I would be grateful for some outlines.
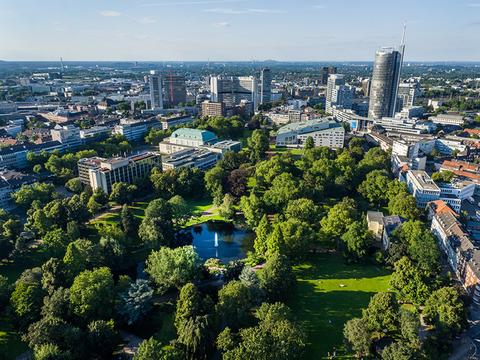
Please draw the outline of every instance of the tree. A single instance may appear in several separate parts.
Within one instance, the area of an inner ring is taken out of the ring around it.
[[[62,351],[57,345],[50,343],[46,344],[43,344],[34,348],[33,354],[34,360],[66,360],[71,359],[71,353]]]
[[[56,258],[51,258],[43,264],[41,268],[42,274],[41,280],[42,288],[50,294],[57,288],[65,284],[65,272],[64,263],[60,259]]]
[[[234,198],[229,194],[227,194],[223,197],[223,201],[219,210],[219,212],[220,216],[221,216],[227,220],[232,220],[235,214],[234,202]]]
[[[170,346],[164,346],[161,342],[157,340],[153,337],[145,340],[140,344],[137,352],[134,356],[134,360],[184,360],[185,356],[182,350],[178,348]]]
[[[113,320],[106,321],[104,320],[96,320],[88,323],[87,342],[91,353],[96,354],[100,358],[109,358],[111,357],[117,343],[119,337],[117,332],[115,329],[115,324]]]
[[[266,210],[265,210],[263,201],[257,195],[252,192],[249,197],[243,196],[240,202],[240,207],[244,215],[247,225],[251,228],[255,228],[258,224],[262,216],[266,214]]]
[[[114,284],[112,274],[108,268],[102,267],[91,271],[85,270],[76,276],[70,289],[70,301],[72,306],[72,310],[74,314],[86,321],[96,319],[109,319],[112,313],[114,294]]]
[[[419,317],[417,312],[409,311],[401,308],[400,313],[400,333],[404,342],[408,343],[411,347],[416,348],[420,348],[420,337],[419,339],[420,322]]]
[[[66,233],[62,229],[58,228],[46,233],[43,237],[43,243],[47,248],[50,255],[56,257],[61,257],[64,253],[69,242],[69,238],[68,238]]]
[[[288,260],[285,256],[277,254],[273,254],[266,262],[263,270],[260,274],[260,280],[261,286],[265,291],[268,299],[272,301],[277,301],[282,300],[288,297],[288,295],[292,293],[292,289],[294,289],[296,284],[296,279],[291,266]]]
[[[234,169],[228,174],[227,181],[227,186],[229,193],[238,199],[242,196],[247,192],[247,188],[248,176],[249,174],[247,170],[243,169]]]
[[[52,291],[49,296],[44,297],[43,304],[41,312],[42,316],[46,317],[50,316],[62,319],[68,319],[70,316],[70,294],[69,290],[61,287]]]
[[[153,279],[162,293],[172,287],[180,288],[187,283],[195,278],[196,272],[199,265],[199,259],[197,254],[192,246],[185,246],[174,249],[163,247],[157,251],[153,251],[149,256],[146,263],[146,271]]]
[[[219,204],[223,198],[224,190],[224,184],[227,173],[218,163],[216,166],[209,170],[205,174],[205,187],[214,201],[214,204]]]
[[[395,270],[390,280],[390,284],[398,293],[400,298],[405,301],[420,305],[426,300],[430,291],[426,283],[425,282],[421,273],[412,261],[407,257],[403,257],[395,263]]]
[[[374,295],[371,299],[367,308],[363,310],[363,317],[367,323],[368,328],[372,331],[381,333],[383,332],[392,333],[398,330],[399,324],[399,306],[395,294],[387,292],[381,292]]]
[[[252,308],[253,304],[252,294],[247,286],[246,286],[240,281],[231,281],[224,286],[218,293],[219,300],[216,306],[216,312],[221,320],[222,327],[228,327],[232,329],[237,330],[248,325],[251,321],[250,310]]]
[[[195,285],[191,283],[187,283],[181,288],[180,292],[179,297],[176,304],[176,309],[174,322],[176,329],[180,329],[187,320],[203,314],[204,312],[202,307],[203,303],[202,297]]]
[[[343,330],[343,334],[346,341],[350,348],[360,357],[365,356],[369,356],[371,352],[370,353],[371,344],[372,346],[371,333],[368,324],[366,320],[362,318],[354,318],[346,322]]]
[[[453,179],[455,177],[455,173],[454,173],[450,171],[439,171],[441,172],[437,172],[433,173],[431,177],[433,181],[443,183],[450,183]]]
[[[315,234],[309,224],[295,219],[289,219],[286,221],[275,224],[273,230],[267,239],[267,255],[269,256],[274,253],[279,253],[292,258],[296,258],[304,256],[309,248],[313,243],[315,238]]]
[[[252,135],[248,138],[247,143],[250,150],[250,160],[253,162],[257,162],[263,159],[267,150],[269,149],[269,140],[267,134],[263,131],[259,129],[253,131]]]
[[[171,205],[173,221],[176,229],[180,229],[185,225],[192,216],[192,212],[190,207],[186,201],[179,195],[173,197],[167,202]]]
[[[149,203],[145,211],[145,216],[142,221],[139,228],[139,235],[146,247],[154,249],[161,245],[172,246],[174,241],[173,224],[173,214],[171,205],[163,199],[155,199]]]
[[[385,189],[387,189],[391,181],[388,176],[387,172],[384,170],[375,170],[367,174],[366,178],[360,185],[358,189],[359,193],[364,197],[373,205],[380,206],[387,203],[388,199],[386,195]]]
[[[16,204],[24,208],[29,208],[34,201],[36,200],[40,202],[40,204],[44,205],[53,199],[55,192],[55,187],[53,184],[37,182],[31,185],[23,185],[19,190],[12,194],[12,198]]]
[[[267,251],[267,243],[269,235],[271,231],[271,227],[266,215],[263,215],[258,225],[255,230],[256,236],[254,243],[254,248],[257,255],[264,257]]]
[[[177,332],[178,334],[178,342],[185,346],[186,354],[185,358],[190,360],[207,359],[209,351],[212,346],[214,341],[213,328],[213,322],[210,315],[205,315],[203,316],[198,316],[194,318],[189,318],[181,327]]]
[[[228,360],[253,360],[257,359],[272,360],[280,360],[301,359],[305,348],[305,336],[302,330],[296,323],[291,320],[291,315],[289,310],[284,304],[278,303],[271,304],[265,303],[256,311],[255,316],[259,321],[257,326],[241,329],[238,341],[229,328],[227,328],[221,333],[217,339],[217,345],[223,353],[223,359]]]
[[[15,282],[14,289],[11,295],[10,300],[12,307],[21,327],[25,327],[39,318],[44,293],[41,286],[41,270],[38,268],[25,270],[17,281]]]
[[[352,224],[357,216],[357,211],[353,200],[345,197],[342,201],[334,205],[329,211],[326,217],[321,220],[322,231],[328,236],[330,236],[334,238],[338,238],[347,231],[348,226]]]
[[[312,149],[316,146],[315,145],[313,138],[310,136],[308,136],[305,142],[304,149],[307,150]]]
[[[402,192],[391,198],[388,204],[388,209],[391,214],[396,214],[404,218],[409,219],[418,219],[420,213],[417,207],[417,205],[414,197],[407,193]]]
[[[112,190],[110,194],[109,200],[117,203],[121,205],[128,204],[132,202],[134,195],[138,188],[134,185],[130,185],[123,182],[117,182],[112,185]]]
[[[416,358],[416,354],[415,350],[411,348],[407,343],[401,342],[395,342],[389,345],[382,351],[381,356],[382,360],[412,360]]]
[[[147,280],[138,279],[132,283],[126,292],[120,294],[120,304],[119,313],[124,316],[128,324],[131,325],[141,319],[151,310],[154,291],[149,285]]]
[[[99,247],[97,244],[93,244],[90,240],[83,239],[79,239],[75,241],[68,244],[63,261],[65,265],[65,269],[72,278],[79,273],[84,270],[90,268],[100,265],[101,261],[101,256]]]
[[[22,338],[23,341],[27,342],[30,348],[35,348],[44,344],[55,343],[64,351],[69,350],[74,350],[74,347],[79,345],[78,342],[80,340],[78,336],[79,329],[69,324],[62,319],[51,316],[47,316],[30,325],[26,333]]]
[[[87,207],[91,214],[95,214],[97,213],[106,206],[108,202],[108,198],[106,194],[103,192],[102,188],[96,188],[88,201],[87,206]]]
[[[68,190],[76,194],[80,194],[81,193],[83,189],[83,185],[80,179],[81,178],[73,178],[69,180],[68,180],[65,186]]]
[[[433,292],[425,303],[424,314],[426,320],[431,324],[433,324],[438,328],[452,334],[458,333],[465,324],[466,314],[465,306],[461,300],[458,291],[452,287],[443,287]]]
[[[341,238],[346,247],[347,255],[355,259],[359,259],[365,257],[368,253],[369,248],[373,243],[373,237],[371,233],[367,228],[365,223],[362,221],[356,221],[349,225],[347,231]]]
[[[249,290],[251,294],[251,298],[254,305],[260,305],[263,301],[265,297],[265,294],[261,287],[260,280],[255,271],[249,266],[245,266],[242,271],[239,277],[239,281],[246,286]]]
[[[9,283],[8,282],[8,278],[2,275],[0,275],[0,311],[3,310],[9,299],[11,294],[11,287]]]
[[[313,225],[319,221],[319,209],[311,199],[304,198],[300,198],[289,201],[285,210],[285,217],[288,219],[296,219]]]
[[[137,235],[138,223],[133,213],[126,203],[122,208],[120,215],[121,220],[122,228],[125,234],[129,236],[135,236]]]
[[[272,181],[271,187],[265,192],[263,198],[266,204],[271,208],[277,211],[282,211],[289,201],[299,198],[301,194],[300,184],[298,182],[291,173],[282,173]]]

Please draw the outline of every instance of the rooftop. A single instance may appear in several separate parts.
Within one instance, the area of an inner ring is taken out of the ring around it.
[[[440,191],[440,189],[426,172],[422,170],[410,170],[409,172],[419,184],[423,189],[435,191]]]
[[[288,133],[291,132],[295,132],[299,134],[311,132],[315,131],[319,131],[334,128],[338,128],[342,126],[335,121],[327,118],[320,118],[301,122],[297,122],[285,125],[278,130],[278,134]]]
[[[207,142],[211,142],[217,140],[217,136],[212,132],[205,130],[194,129],[188,128],[181,128],[176,130],[172,133],[171,138],[179,138]]]

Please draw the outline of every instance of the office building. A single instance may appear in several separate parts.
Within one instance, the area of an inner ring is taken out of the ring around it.
[[[315,146],[325,146],[331,148],[343,148],[344,144],[345,131],[342,125],[335,121],[323,118],[324,119],[315,119],[304,122],[292,123],[282,127],[278,131],[276,139],[276,146],[299,147],[303,147],[308,137],[312,137],[314,141]]]
[[[370,91],[371,81],[368,77],[367,79],[363,79],[361,83],[362,92],[364,96],[368,97],[370,95]]]
[[[163,171],[185,167],[198,168],[202,170],[206,170],[214,166],[221,158],[221,154],[213,152],[207,149],[197,148],[187,148],[180,151],[177,151],[167,156],[164,156],[162,160],[162,167]]]
[[[260,99],[260,104],[266,104],[271,102],[271,84],[272,80],[271,73],[270,69],[266,68],[265,68],[261,70],[260,83],[260,95],[259,93]]]
[[[162,78],[155,70],[150,71],[149,80],[150,95],[151,107],[152,110],[157,109],[163,109],[164,105],[163,104],[163,95]]]
[[[80,130],[78,127],[71,125],[59,126],[61,125],[57,125],[51,131],[52,140],[60,142],[64,147],[66,149],[70,149],[78,147],[82,145],[82,140],[80,136]]]
[[[228,109],[240,104],[242,100],[250,101],[254,104],[254,108],[257,109],[258,105],[257,98],[257,80],[254,76],[237,77],[215,76],[210,78],[211,94],[211,100],[214,102],[223,102]]]
[[[329,75],[336,74],[337,72],[337,68],[332,66],[328,67],[322,67],[320,71],[320,80],[322,85],[327,85],[328,81]]]
[[[165,74],[162,79],[165,93],[164,96],[164,108],[172,108],[177,106],[180,104],[186,104],[186,94],[187,96],[185,77],[181,75],[172,74],[172,73]]]
[[[153,168],[157,167],[161,168],[161,155],[154,153],[147,152],[142,154],[132,156],[125,158],[119,157],[107,159],[97,157],[93,158],[86,158],[78,160],[78,168],[80,180],[85,184],[91,186],[93,190],[100,188],[108,195],[111,191],[114,183],[123,182],[129,184],[133,184],[137,180],[143,179],[149,176]]]
[[[204,117],[208,117],[225,116],[225,104],[222,102],[216,102],[208,101],[209,100],[202,102],[202,106],[201,115]]]
[[[396,106],[398,87],[402,63],[403,52],[404,46],[402,45],[399,51],[389,48],[384,48],[376,52],[370,89],[369,118],[379,119],[386,117],[393,117],[396,110]]]
[[[344,109],[351,109],[353,101],[354,93],[354,89],[349,86],[345,85],[344,74],[331,74],[328,79],[326,99],[326,113],[332,113],[333,106]]]
[[[400,83],[398,89],[398,101],[397,110],[399,111],[404,108],[410,108],[414,106],[417,97],[419,92],[419,84],[416,82],[408,82],[406,83]]]
[[[27,153],[30,152],[38,154],[44,151],[49,152],[56,150],[61,151],[64,149],[64,145],[57,141],[50,141],[45,143],[37,144],[30,144],[32,143],[15,145],[8,147],[0,148],[0,168],[10,168],[21,169],[26,168],[28,164],[27,159]]]
[[[437,114],[439,115],[429,117],[428,119],[434,123],[437,124],[445,125],[462,126],[465,124],[465,120],[464,116],[457,114]]]

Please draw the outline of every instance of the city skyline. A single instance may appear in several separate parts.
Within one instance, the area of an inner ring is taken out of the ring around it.
[[[405,61],[472,61],[480,59],[480,49],[473,47],[480,31],[480,2],[475,0],[453,1],[449,0],[416,2],[409,0],[398,3],[387,3],[377,0],[360,3],[348,0],[333,4],[325,1],[305,0],[294,2],[266,0],[185,0],[172,2],[167,0],[118,1],[106,0],[101,2],[88,0],[78,3],[74,2],[21,0],[15,3],[0,5],[0,31],[7,35],[0,45],[0,60],[48,61],[63,57],[65,61],[238,61],[260,61],[270,59],[281,61],[372,61],[376,50],[382,47],[398,45],[401,39],[402,24],[405,20],[408,25]]]

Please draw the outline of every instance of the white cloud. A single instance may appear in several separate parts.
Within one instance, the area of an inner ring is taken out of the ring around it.
[[[226,15],[230,15],[253,14],[281,14],[286,12],[284,10],[272,9],[262,9],[256,8],[244,9],[238,10],[230,8],[211,8],[209,9],[205,9],[204,12],[206,12]]]
[[[117,17],[121,15],[121,13],[117,11],[111,10],[103,10],[105,11],[100,11],[99,15],[106,17]]]
[[[471,3],[466,6],[470,7],[480,7],[480,3]]]
[[[139,22],[142,24],[152,24],[157,22],[154,18],[150,17],[144,17],[140,19],[139,18]]]
[[[231,24],[225,21],[221,22],[219,22],[213,23],[213,26],[219,28],[224,28],[232,26],[230,25]]]

